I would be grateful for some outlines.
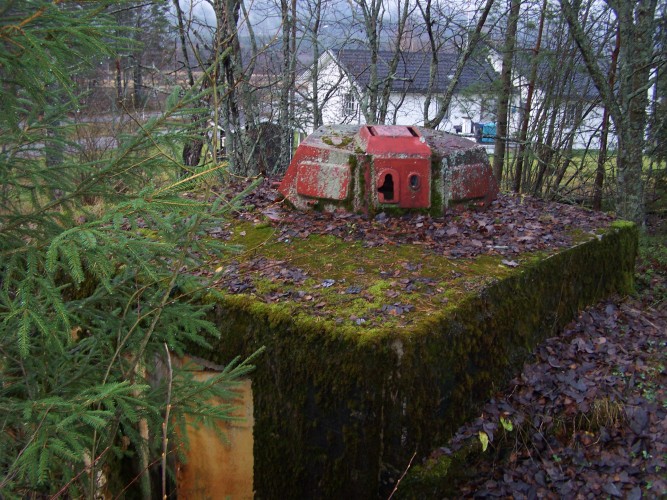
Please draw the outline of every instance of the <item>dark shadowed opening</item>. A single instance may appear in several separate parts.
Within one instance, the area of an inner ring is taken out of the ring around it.
[[[378,188],[378,192],[383,194],[385,201],[392,201],[394,198],[394,185],[393,178],[391,174],[386,174],[382,186]]]

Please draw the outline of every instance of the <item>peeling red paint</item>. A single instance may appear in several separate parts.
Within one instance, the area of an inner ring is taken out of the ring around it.
[[[348,197],[350,180],[350,167],[347,163],[343,164],[339,164],[309,161],[303,161],[298,164],[297,173],[297,193],[301,195],[316,198],[335,200],[344,200]]]
[[[495,193],[491,199],[486,200],[487,196],[497,190],[496,185],[495,178],[488,173],[486,164],[477,164],[465,165],[452,170],[451,180],[452,190],[452,198],[456,200],[467,200],[478,199],[483,200],[488,203],[494,199]]]

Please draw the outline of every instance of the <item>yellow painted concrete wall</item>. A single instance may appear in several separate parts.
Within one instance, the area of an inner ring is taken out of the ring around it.
[[[188,426],[187,433],[190,446],[186,454],[188,462],[179,464],[177,470],[177,493],[180,500],[222,499],[243,500],[253,498],[253,404],[251,383],[249,379],[244,381],[238,390],[240,396],[233,402],[239,405],[239,409],[235,415],[243,419],[235,422],[219,422],[218,427],[228,439],[224,440],[214,430],[201,425],[196,428],[192,425]],[[208,372],[198,372],[195,377],[200,380],[205,380],[215,374]]]

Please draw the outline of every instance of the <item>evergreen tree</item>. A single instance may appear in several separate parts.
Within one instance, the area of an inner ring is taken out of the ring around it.
[[[80,163],[67,114],[80,105],[71,79],[100,54],[115,58],[114,45],[107,36],[115,30],[110,2],[61,3],[42,0],[0,1],[0,478],[0,496],[19,497],[60,494],[93,497],[101,485],[101,470],[110,485],[115,464],[130,462],[134,468],[131,475],[118,478],[121,488],[137,476],[145,497],[151,493],[147,470],[154,464],[161,465],[165,482],[167,455],[178,446],[178,433],[173,432],[188,413],[203,419],[228,417],[232,407],[216,408],[204,403],[213,395],[229,397],[235,381],[251,369],[247,361],[231,363],[225,372],[206,384],[195,382],[170,365],[169,353],[181,355],[188,344],[206,345],[205,335],[219,334],[207,317],[200,295],[209,289],[194,271],[226,248],[208,243],[200,236],[229,209],[229,203],[203,195],[204,203],[183,196],[183,192],[219,167],[203,164],[190,178],[178,180],[182,144],[192,123],[187,115],[202,96],[176,89],[168,100],[164,115],[138,125],[136,134],[117,138],[117,148],[93,163]]]

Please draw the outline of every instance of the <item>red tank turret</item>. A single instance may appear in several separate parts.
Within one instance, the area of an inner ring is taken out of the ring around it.
[[[486,206],[497,196],[498,188],[485,150],[473,142],[452,134],[414,127],[375,125],[358,126],[341,125],[321,127],[300,144],[278,190],[297,208],[305,209],[315,207],[328,211],[344,208],[351,211],[378,212],[391,208],[428,210],[435,214],[442,214],[447,207],[472,205]]]

